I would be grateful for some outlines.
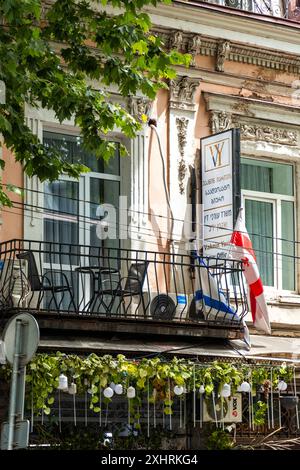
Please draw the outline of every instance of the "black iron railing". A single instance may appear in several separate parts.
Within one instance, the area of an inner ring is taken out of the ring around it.
[[[212,323],[226,325],[239,325],[248,310],[241,262],[226,259],[205,258],[193,260],[190,256],[157,252],[73,245],[21,240],[11,240],[0,245],[0,308],[3,313],[22,309],[34,312],[50,311],[60,315],[77,314],[83,317],[89,315],[121,319],[139,319],[166,322]]]
[[[286,13],[285,4],[282,0],[202,0],[203,2],[237,9],[263,15],[273,16],[280,17],[285,17]]]

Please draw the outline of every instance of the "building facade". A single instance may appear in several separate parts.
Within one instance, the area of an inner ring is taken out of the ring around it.
[[[240,186],[247,228],[253,243],[266,293],[273,337],[262,337],[254,330],[243,288],[234,300],[239,319],[245,319],[250,329],[253,347],[247,356],[298,360],[300,353],[300,276],[298,259],[300,255],[299,193],[300,157],[300,43],[299,2],[269,1],[177,1],[156,8],[148,7],[154,31],[162,37],[167,48],[191,54],[192,62],[188,69],[180,67],[168,90],[159,91],[155,102],[150,102],[141,96],[130,98],[125,104],[139,118],[143,113],[157,122],[156,132],[146,124],[134,141],[128,141],[117,131],[108,138],[126,145],[130,157],[120,158],[118,151],[108,165],[82,150],[79,131],[70,120],[60,125],[51,111],[26,108],[26,119],[29,127],[45,144],[60,147],[70,161],[82,161],[92,170],[77,181],[64,177],[53,183],[42,183],[25,175],[4,147],[3,154],[6,164],[3,183],[12,183],[24,188],[25,200],[13,194],[14,208],[1,210],[0,243],[14,239],[21,240],[10,247],[2,245],[6,259],[12,251],[33,251],[40,276],[48,270],[52,273],[48,284],[66,288],[58,293],[35,290],[22,279],[20,288],[24,295],[12,301],[13,306],[38,312],[46,304],[52,312],[39,318],[42,333],[40,350],[107,353],[124,352],[130,355],[188,347],[190,338],[200,343],[189,353],[204,360],[223,357],[236,358],[232,349],[229,354],[224,347],[224,340],[238,340],[243,338],[243,323],[229,326],[227,322],[190,323],[191,317],[182,315],[180,295],[184,294],[184,304],[190,306],[196,290],[197,274],[191,277],[191,241],[202,242],[202,219],[201,196],[202,188],[200,139],[235,127],[240,130],[241,142]],[[101,265],[107,283],[113,270],[121,269],[124,278],[129,277],[133,262],[144,262],[142,281],[146,280],[147,306],[134,303],[134,324],[126,314],[132,311],[131,294],[123,316],[112,318],[119,312],[120,304],[107,303],[97,284],[100,274],[86,268],[103,260],[105,249],[110,250],[107,262]],[[156,292],[171,296],[175,294],[176,312],[173,316],[152,317],[152,325],[142,319]],[[91,317],[60,317],[59,326],[53,312],[61,311],[75,313],[78,303],[81,314],[90,311],[102,315],[101,320]],[[202,345],[203,337],[221,339],[217,347]],[[111,89],[114,99],[121,102],[121,97]],[[23,266],[28,281],[28,265]],[[215,222],[209,219],[207,225],[213,227]],[[64,332],[64,339],[57,333],[58,329]],[[78,330],[85,336],[80,340]]]

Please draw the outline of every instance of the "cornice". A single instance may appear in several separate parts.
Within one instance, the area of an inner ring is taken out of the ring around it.
[[[235,62],[245,63],[291,73],[300,74],[300,24],[286,21],[282,24],[268,22],[268,18],[261,19],[258,15],[245,16],[214,5],[203,4],[199,5],[194,5],[189,2],[172,2],[171,6],[161,4],[159,9],[150,6],[144,9],[152,16],[153,30],[158,32],[168,47],[172,47],[182,52],[188,52],[194,56],[200,54],[206,56],[218,56],[218,49],[223,41],[228,41],[229,48],[225,59]],[[109,13],[117,13],[122,11],[108,6],[104,9]],[[44,0],[44,8],[47,9],[55,0]]]
[[[261,92],[266,96],[290,96],[293,90],[287,83],[279,82],[274,83],[264,79],[263,78],[251,77],[240,74],[237,76],[234,74],[225,72],[221,74],[214,71],[203,68],[197,68],[194,72],[197,76],[201,76],[202,83],[207,83],[217,85],[232,87],[239,90],[242,88],[255,92]],[[181,74],[185,69],[179,69]]]
[[[238,40],[245,44],[250,44],[263,49],[267,48],[276,51],[284,52],[292,54],[298,54],[300,45],[299,24],[288,21],[279,22],[270,20],[269,17],[259,18],[259,15],[240,15],[236,12],[230,14],[228,11],[217,9],[213,10],[202,5],[193,5],[188,2],[177,3],[173,3],[169,5],[160,5],[160,9],[150,6],[144,9],[150,14],[153,24],[165,28],[172,28],[176,24],[177,29],[185,31],[231,41]]]
[[[249,98],[245,98],[234,95],[227,95],[215,93],[205,92],[203,93],[206,103],[207,111],[212,113],[222,111],[229,114],[246,118],[247,121],[253,119],[259,121],[266,121],[270,123],[278,124],[279,123],[281,127],[287,126],[290,128],[297,128],[300,124],[300,110],[291,106],[275,103],[257,100]]]
[[[241,43],[237,41],[223,41],[218,38],[211,37],[201,34],[197,34],[172,28],[171,29],[154,27],[153,29],[163,40],[166,45],[170,48],[176,48],[179,52],[190,53],[195,59],[195,54],[199,54],[205,56],[211,56],[215,57],[218,65],[218,59],[222,53],[222,45],[226,45],[227,49],[224,55],[224,60],[235,62],[245,63],[253,65],[290,73],[300,74],[300,43],[298,53],[290,54],[275,51],[265,47],[258,47]],[[217,71],[222,71],[222,67],[217,67]],[[197,49],[193,44],[197,43]],[[192,65],[196,65],[195,60]]]

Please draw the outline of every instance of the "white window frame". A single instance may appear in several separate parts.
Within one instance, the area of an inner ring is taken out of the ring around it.
[[[75,220],[75,216],[62,215],[54,214],[44,209],[42,212],[42,241],[45,241],[44,220],[47,219],[54,219],[64,221],[73,219],[74,223],[78,223],[78,244],[89,246],[90,242],[90,231],[87,227],[89,221],[94,222],[90,217],[90,200],[89,191],[91,178],[95,178],[99,180],[114,181],[119,182],[119,196],[121,193],[121,175],[122,171],[121,158],[120,156],[119,165],[119,175],[110,174],[91,171],[80,176],[78,180],[67,175],[62,175],[57,181],[73,181],[78,183],[79,214],[78,215],[79,221]],[[73,132],[63,127],[54,127],[43,127],[43,138],[45,132],[64,135],[75,136],[79,136],[79,132],[75,131]],[[61,269],[66,272],[71,270],[71,265],[60,265],[53,263],[51,264],[44,262],[43,267],[46,271],[50,269]],[[88,299],[90,294],[90,283],[86,281],[84,288],[79,282],[78,289],[79,298],[83,298],[83,289]],[[110,140],[120,144],[123,140],[113,135],[110,138]],[[43,200],[44,201],[45,195],[43,183]],[[120,239],[120,246],[122,242]]]
[[[79,182],[78,191],[79,206],[78,243],[82,245],[89,245],[90,239],[90,232],[84,227],[91,219],[89,218],[90,214],[90,207],[88,195],[90,178],[95,178],[101,180],[107,180],[119,182],[119,195],[122,194],[122,181],[121,177],[122,171],[122,160],[120,157],[120,168],[119,175],[115,175],[91,171],[80,176],[79,180],[65,175],[61,176],[59,180]],[[64,135],[75,136],[79,136],[79,132],[75,128],[71,129],[66,129],[65,127],[43,126],[43,137],[45,132]],[[111,133],[109,140],[119,143],[124,143],[123,139]],[[48,213],[43,209],[42,218],[51,218],[52,213]],[[63,216],[56,216],[57,219],[62,220],[70,219],[73,217]],[[42,241],[44,238],[44,227],[43,229]],[[44,192],[42,196],[45,196]]]
[[[294,274],[295,286],[295,290],[287,290],[282,288],[282,278],[283,274],[282,269],[282,234],[281,211],[281,205],[282,201],[286,201],[293,202],[294,206],[294,239],[297,243],[297,217],[296,206],[297,202],[296,187],[296,166],[292,161],[285,162],[263,158],[264,161],[276,164],[276,163],[289,165],[293,167],[293,182],[294,196],[291,196],[274,193],[269,193],[242,189],[241,194],[242,204],[245,208],[245,200],[247,199],[273,203],[273,218],[274,236],[273,240],[274,254],[274,286],[264,286],[267,296],[272,297],[279,295],[296,294],[298,293],[298,282],[297,284],[298,275],[297,264],[295,259],[295,269]],[[262,161],[257,157],[250,157],[242,155],[243,159]],[[297,256],[297,251],[295,247],[295,256]]]

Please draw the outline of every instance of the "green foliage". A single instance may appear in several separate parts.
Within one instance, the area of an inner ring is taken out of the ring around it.
[[[267,409],[267,405],[266,403],[261,401],[257,401],[254,405],[254,424],[260,426],[258,425],[263,425],[265,424]]]
[[[112,439],[108,441],[105,438],[105,431],[99,429],[99,425],[90,423],[88,427],[81,424],[75,425],[64,423],[60,431],[57,423],[51,423],[42,425],[36,424],[34,435],[31,435],[31,444],[40,445],[46,444],[50,446],[45,449],[52,450],[137,450],[142,449],[157,450],[162,448],[163,443],[163,439],[171,439],[175,438],[173,433],[158,426],[155,432],[151,433],[149,437],[144,429],[138,433],[132,433],[125,437],[119,436],[120,429],[113,430]]]
[[[98,450],[107,448],[103,445],[104,439],[104,434],[98,425],[89,423],[88,427],[80,424],[76,426],[64,423],[60,431],[57,423],[51,423],[42,425],[36,424],[34,436],[31,436],[31,444],[39,445],[46,444],[50,446],[45,449],[52,450]]]
[[[58,377],[63,372],[68,378],[70,384],[73,380],[77,386],[77,393],[82,396],[88,391],[90,409],[97,413],[101,411],[99,396],[102,392],[111,382],[123,384],[124,390],[129,386],[134,386],[136,390],[136,397],[129,400],[131,422],[137,430],[139,424],[143,393],[148,395],[150,403],[159,402],[163,403],[165,415],[172,415],[175,396],[173,386],[178,385],[185,387],[188,392],[199,389],[201,385],[205,385],[205,393],[208,398],[217,386],[220,391],[225,383],[231,384],[233,390],[251,375],[256,388],[266,383],[270,384],[271,373],[269,367],[242,365],[215,361],[210,364],[195,365],[194,362],[183,359],[174,358],[168,362],[158,357],[149,359],[145,358],[139,361],[131,360],[122,355],[115,357],[108,355],[99,356],[93,353],[86,357],[63,354],[58,352],[54,354],[37,354],[29,364],[26,371],[27,393],[27,403],[30,408],[33,402],[34,414],[40,414],[42,409],[46,415],[50,415],[58,383]],[[279,377],[290,383],[294,369],[283,364],[281,366],[272,368],[273,390],[277,387]],[[266,412],[266,404],[259,400],[255,406],[254,414],[256,425],[264,423]],[[0,377],[7,381],[9,377],[10,370],[9,366],[2,366],[0,370]],[[102,402],[104,406],[112,400],[102,397]]]
[[[167,88],[167,81],[175,76],[174,66],[180,64],[188,66],[191,56],[180,54],[176,51],[166,52],[162,39],[150,32],[151,23],[149,16],[141,9],[147,5],[157,5],[159,0],[100,0],[93,2],[82,0],[57,0],[42,13],[43,0],[1,0],[0,5],[0,16],[2,20],[0,28],[0,79],[6,84],[6,103],[0,105],[0,132],[3,136],[5,145],[14,152],[16,161],[21,162],[27,175],[31,177],[35,175],[41,180],[56,180],[63,172],[74,178],[88,170],[85,166],[68,162],[57,149],[44,146],[25,124],[25,106],[42,107],[53,110],[59,122],[73,118],[76,125],[80,127],[84,147],[95,154],[96,158],[110,159],[114,152],[114,146],[106,141],[103,136],[117,127],[129,138],[134,137],[141,124],[122,106],[113,102],[105,91],[106,86],[115,85],[124,98],[139,92],[152,100],[160,88]],[[10,200],[0,182],[0,205],[10,205]],[[109,15],[105,9],[106,6],[114,9]],[[125,147],[121,146],[121,154],[125,154]],[[5,162],[1,161],[2,169]]]
[[[273,388],[276,388],[280,380],[284,380],[287,382],[291,382],[293,375],[293,369],[287,366],[284,361],[280,366],[272,367],[272,374]],[[271,378],[269,370],[263,367],[258,367],[253,370],[251,375],[252,379],[253,387],[256,388],[258,386],[263,384]]]
[[[234,441],[233,440],[227,431],[221,429],[217,429],[211,433],[207,440],[207,449],[210,450],[227,450],[232,449],[234,445]]]

